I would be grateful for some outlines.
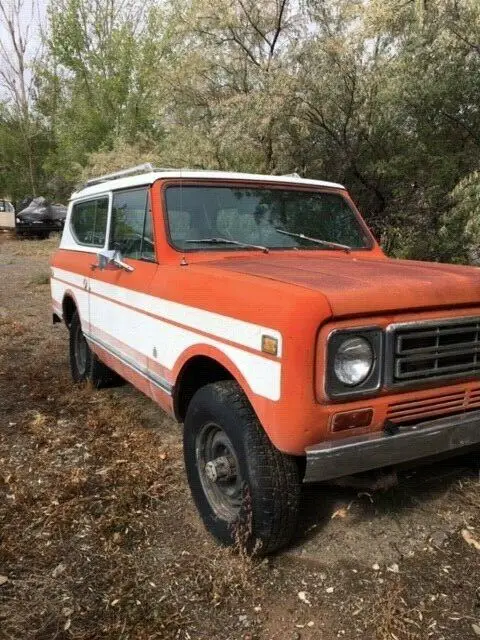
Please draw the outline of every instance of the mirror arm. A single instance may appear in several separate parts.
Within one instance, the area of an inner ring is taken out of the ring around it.
[[[115,257],[111,260],[112,263],[128,272],[133,272],[135,268],[130,265]]]

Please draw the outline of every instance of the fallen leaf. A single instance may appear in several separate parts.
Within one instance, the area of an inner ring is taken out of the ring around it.
[[[477,636],[480,636],[480,626],[476,624],[472,624],[472,628],[474,632]]]
[[[8,578],[6,576],[0,575],[0,586],[1,586],[7,582],[8,582]]]
[[[477,541],[468,529],[463,529],[462,532],[462,536],[467,543],[468,544],[472,546],[476,549],[480,551],[480,542]]]
[[[399,573],[399,566],[397,563],[393,563],[393,564],[387,567],[387,571],[394,573]]]
[[[62,563],[60,563],[53,569],[52,574],[51,574],[53,578],[57,578],[60,574],[64,572],[66,568],[66,565]]]
[[[341,518],[345,518],[347,515],[347,509],[344,507],[342,507],[334,512],[331,517],[331,519],[337,518],[337,517]]]
[[[308,605],[310,605],[311,604],[305,591],[302,591],[298,592],[298,598],[303,602]]]

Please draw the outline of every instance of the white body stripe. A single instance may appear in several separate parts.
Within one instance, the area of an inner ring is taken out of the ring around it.
[[[281,363],[264,356],[261,351],[261,337],[263,333],[277,338],[281,356],[282,337],[278,331],[233,318],[137,292],[91,278],[89,282],[91,291],[89,316],[87,292],[75,290],[75,295],[82,299],[81,318],[90,320],[90,333],[94,338],[96,329],[103,331],[172,371],[179,357],[189,348],[198,344],[210,345],[223,352],[238,369],[244,377],[254,393],[276,401],[280,396]],[[53,268],[54,277],[83,288],[83,277],[65,270]],[[52,297],[61,304],[65,289],[69,286],[52,279]],[[162,317],[154,318],[142,312],[143,311]],[[196,330],[210,334],[208,336],[199,335]],[[258,353],[252,353],[241,348],[246,347]],[[235,344],[226,344],[220,340],[225,340]],[[177,323],[185,326],[177,326],[169,322]],[[107,300],[95,293],[112,299]],[[154,348],[157,355],[153,359]],[[122,306],[114,301],[130,307]]]
[[[79,312],[81,318],[88,323],[89,315],[89,300],[88,291],[85,289],[83,284],[84,278],[76,274],[71,274],[72,277],[68,280],[76,287],[71,289],[77,303]],[[51,287],[52,297],[61,307],[65,292],[69,287],[62,282],[51,278]]]
[[[159,316],[168,320],[175,322],[229,341],[261,352],[261,338],[263,334],[267,334],[278,339],[278,355],[281,356],[281,334],[277,331],[230,317],[153,296],[93,279],[90,280],[91,292],[105,296],[122,303]]]

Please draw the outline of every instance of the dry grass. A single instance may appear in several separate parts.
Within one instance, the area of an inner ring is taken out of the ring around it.
[[[48,272],[40,272],[35,275],[29,282],[30,285],[39,286],[45,285],[49,285],[50,281],[50,273]]]
[[[401,638],[404,640],[423,640],[422,623],[424,619],[423,615],[418,609],[410,608],[404,597],[405,588],[402,588],[400,580],[395,580],[390,583],[381,602],[372,611],[373,628],[376,640],[397,640]]]
[[[17,257],[47,257],[51,255],[59,245],[60,237],[58,233],[52,233],[48,239],[43,240],[39,240],[27,238],[22,239],[16,238],[12,236],[2,237],[0,244],[0,256],[2,254]]]
[[[219,619],[228,604],[245,601],[252,594],[258,570],[248,558],[221,549],[208,542],[187,524],[181,525],[186,497],[179,446],[165,445],[159,434],[140,426],[134,408],[123,402],[114,404],[108,394],[100,397],[88,387],[73,389],[67,386],[63,394],[46,395],[51,407],[25,411],[18,423],[10,426],[15,439],[29,440],[29,449],[12,445],[12,433],[2,434],[0,444],[2,468],[0,518],[3,524],[0,563],[10,580],[0,593],[0,617],[4,638],[64,637],[86,638],[97,637],[178,637],[179,629],[202,638],[202,609],[209,606]],[[32,370],[27,370],[24,377],[31,379]]]

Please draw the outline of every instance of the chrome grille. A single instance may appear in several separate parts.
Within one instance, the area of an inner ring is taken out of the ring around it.
[[[458,378],[480,374],[480,317],[460,320],[401,326],[394,328],[391,339],[393,358],[392,384],[410,383],[440,378]]]

